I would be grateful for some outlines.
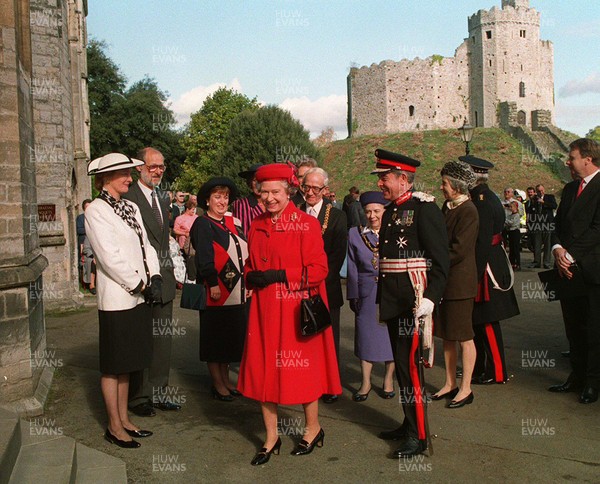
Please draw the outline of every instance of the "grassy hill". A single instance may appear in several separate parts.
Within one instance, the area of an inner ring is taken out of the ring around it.
[[[331,143],[323,148],[324,158],[323,166],[330,176],[330,185],[336,192],[337,198],[341,201],[352,185],[358,186],[361,191],[376,189],[377,176],[369,174],[375,164],[374,152],[377,147],[401,153],[421,161],[421,166],[417,171],[415,189],[433,194],[440,202],[444,198],[439,187],[441,183],[440,170],[444,163],[464,154],[465,146],[456,129],[439,130],[356,137]],[[547,193],[559,194],[564,184],[548,165],[540,162],[517,141],[499,128],[477,128],[470,146],[471,154],[489,160],[495,164],[495,168],[490,171],[490,186],[498,195],[508,186],[525,190],[529,185],[544,184]]]

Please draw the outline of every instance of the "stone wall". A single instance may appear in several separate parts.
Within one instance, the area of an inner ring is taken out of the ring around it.
[[[29,401],[33,398],[41,371],[31,365],[31,355],[46,349],[42,294],[42,273],[48,263],[40,251],[38,236],[30,222],[37,214],[37,197],[35,164],[31,157],[31,151],[35,145],[32,101],[33,74],[32,70],[29,1],[0,0],[0,168],[3,174],[0,184],[0,405]],[[37,411],[42,411],[38,404]]]
[[[454,57],[432,56],[426,59],[386,61],[366,67],[352,69],[350,73],[351,88],[349,93],[355,129],[351,134],[357,135],[416,130],[460,127],[465,119],[475,126],[492,127],[499,125],[500,102],[514,102],[523,122],[531,128],[533,112],[540,110],[548,111],[552,120],[554,111],[553,54],[553,43],[539,39],[540,13],[529,7],[528,0],[502,0],[502,8],[492,7],[489,11],[481,10],[468,18],[469,37],[457,48]]]
[[[35,162],[38,190],[38,205],[50,205],[54,207],[54,217],[46,215],[39,217],[31,224],[37,228],[43,251],[49,262],[49,267],[45,274],[45,289],[44,300],[47,308],[62,308],[80,304],[83,296],[79,291],[77,240],[75,229],[75,220],[79,203],[78,195],[86,198],[90,196],[90,184],[85,172],[87,157],[85,150],[85,132],[81,126],[86,126],[80,105],[74,110],[74,102],[82,98],[81,76],[78,58],[72,59],[72,43],[85,44],[85,31],[80,29],[81,19],[86,17],[77,11],[77,1],[31,0],[31,26],[33,61],[33,97],[35,137],[36,141],[32,156]],[[75,149],[76,137],[79,145]]]

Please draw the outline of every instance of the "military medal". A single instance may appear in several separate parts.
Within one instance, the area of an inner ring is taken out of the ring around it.
[[[408,244],[408,241],[404,238],[406,237],[399,237],[399,238],[397,241],[397,246],[398,244],[400,249],[401,249],[405,248]]]
[[[411,226],[413,222],[414,212],[414,210],[403,210],[401,220],[401,225],[406,226]]]

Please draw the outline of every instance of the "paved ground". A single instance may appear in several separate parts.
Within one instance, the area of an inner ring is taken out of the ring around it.
[[[372,392],[366,403],[354,403],[350,397],[360,383],[359,363],[353,352],[353,316],[346,306],[342,312],[342,375],[344,395],[336,405],[321,405],[321,422],[326,434],[325,445],[307,456],[295,457],[289,455],[302,430],[301,407],[281,407],[280,418],[285,433],[281,455],[272,457],[268,465],[257,468],[248,465],[264,435],[257,402],[241,398],[232,403],[217,402],[210,397],[207,367],[198,361],[198,317],[194,312],[177,308],[174,315],[180,334],[173,339],[174,351],[171,377],[173,393],[184,403],[183,411],[175,413],[159,412],[156,417],[135,420],[142,427],[154,431],[154,436],[144,440],[141,449],[125,450],[108,443],[102,438],[106,423],[100,391],[97,364],[97,314],[95,309],[47,317],[48,345],[59,365],[44,417],[46,424],[55,426],[84,444],[126,460],[130,482],[249,482],[259,479],[265,482],[383,482],[406,480],[421,482],[557,482],[563,481],[600,482],[600,402],[590,405],[580,405],[575,394],[557,395],[545,391],[549,385],[565,381],[568,374],[568,361],[559,354],[567,348],[559,305],[544,301],[535,271],[518,272],[515,287],[523,314],[502,324],[511,381],[506,385],[475,387],[475,403],[459,410],[445,409],[443,402],[433,402],[429,407],[430,424],[434,434],[434,456],[422,456],[402,462],[389,457],[396,445],[375,438],[379,431],[396,427],[402,415],[398,400],[384,400]],[[436,366],[426,372],[427,388],[434,392],[443,382],[443,356],[438,352]],[[373,382],[380,391],[383,368],[379,365]],[[523,253],[526,265],[530,256]]]

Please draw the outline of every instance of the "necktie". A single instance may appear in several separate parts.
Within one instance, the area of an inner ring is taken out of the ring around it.
[[[582,192],[585,184],[585,180],[582,178],[580,182],[580,183],[576,196],[576,198],[578,198]]]
[[[314,207],[310,207],[309,210],[309,215],[314,216],[312,217],[318,218],[318,215]]]
[[[152,210],[158,222],[161,229],[162,231],[163,225],[162,215],[159,207],[158,206],[156,198],[156,192],[152,190],[151,198],[152,196]]]

